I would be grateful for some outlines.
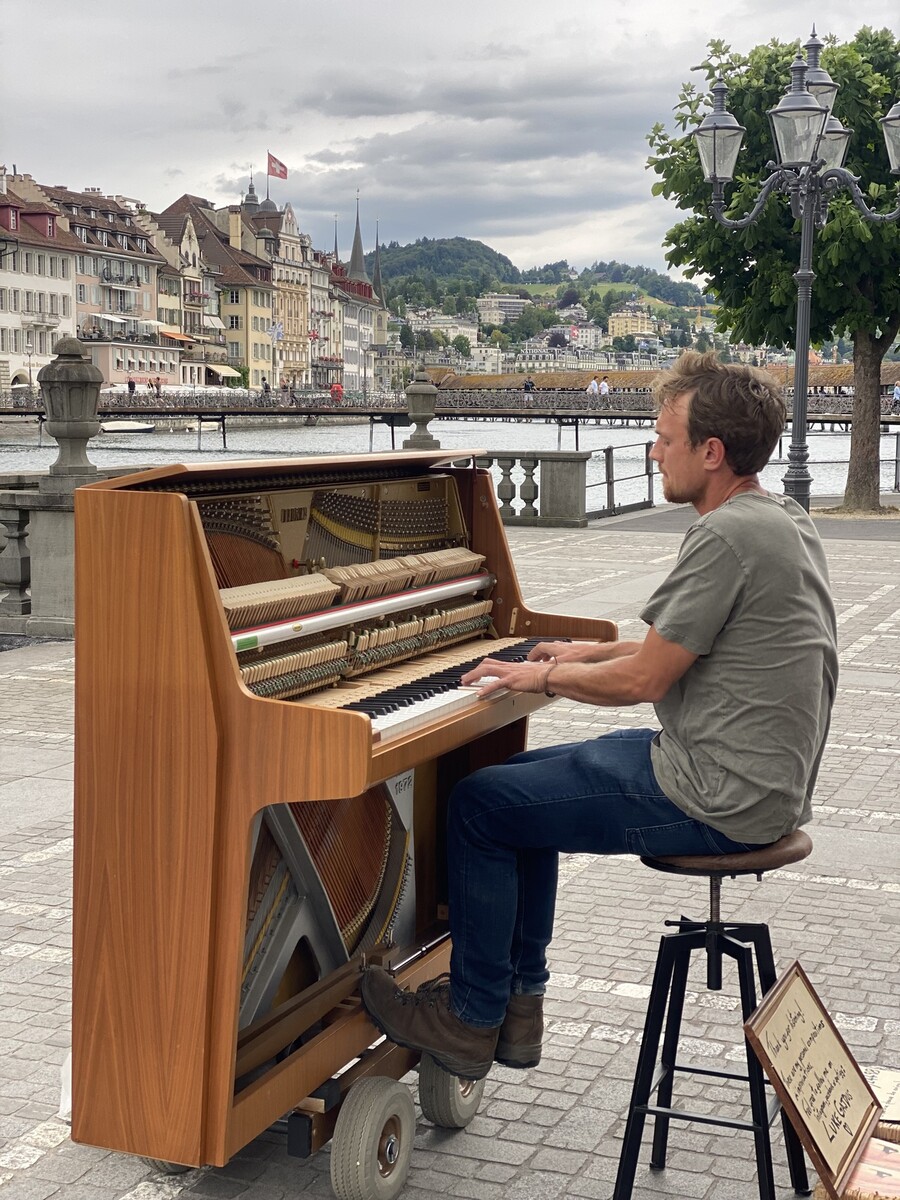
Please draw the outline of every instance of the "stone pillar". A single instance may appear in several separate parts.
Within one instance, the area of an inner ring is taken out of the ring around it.
[[[437,389],[429,380],[423,364],[420,364],[416,371],[414,378],[407,387],[405,392],[410,420],[416,427],[411,436],[402,443],[402,448],[412,450],[428,450],[440,448],[440,442],[427,431],[428,422],[434,417]]]
[[[74,633],[74,492],[77,487],[98,480],[97,467],[87,459],[87,442],[100,431],[97,415],[102,372],[87,359],[84,346],[75,338],[63,338],[53,347],[57,358],[41,369],[37,376],[47,417],[46,428],[59,444],[59,456],[39,482],[39,496],[33,501],[28,540],[31,556],[31,612],[24,631],[31,636],[72,638]]]

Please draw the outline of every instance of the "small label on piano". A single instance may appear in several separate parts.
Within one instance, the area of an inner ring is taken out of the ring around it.
[[[259,644],[258,639],[256,635],[247,635],[236,639],[235,648],[237,652],[258,648]]]

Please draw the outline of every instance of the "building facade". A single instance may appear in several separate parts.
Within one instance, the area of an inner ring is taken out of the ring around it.
[[[0,167],[0,391],[35,389],[38,370],[51,361],[54,346],[60,338],[75,335],[75,259],[78,243],[66,230],[60,228],[55,208],[39,202],[30,202],[7,187],[6,171]]]
[[[11,177],[16,191],[32,203],[44,204],[57,213],[56,223],[80,244],[75,255],[75,311],[76,335],[87,345],[92,362],[101,370],[107,385],[122,384],[130,378],[149,386],[157,376],[166,386],[179,383],[179,345],[161,338],[156,317],[159,269],[166,263],[145,231],[137,225],[132,212],[122,198],[105,195],[98,187],[78,192],[62,186],[40,185],[28,174]]]

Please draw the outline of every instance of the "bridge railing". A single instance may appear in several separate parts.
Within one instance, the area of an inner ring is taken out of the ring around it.
[[[654,470],[649,455],[653,442],[641,442],[618,446],[610,446],[598,451],[495,451],[476,460],[478,466],[490,469],[495,479],[500,515],[505,525],[571,527],[583,527],[591,520],[650,507],[654,505]],[[598,507],[591,503],[592,496],[598,489],[604,500]],[[636,458],[640,469],[632,470]]]

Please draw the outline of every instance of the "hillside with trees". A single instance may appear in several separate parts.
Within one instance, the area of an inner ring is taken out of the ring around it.
[[[381,270],[388,301],[394,311],[402,313],[402,306],[409,303],[443,307],[446,312],[464,313],[474,308],[474,298],[492,290],[516,291],[526,297],[525,284],[555,285],[563,290],[569,289],[583,302],[607,292],[609,285],[624,292],[627,299],[633,293],[641,293],[668,305],[696,307],[704,303],[703,293],[695,284],[678,281],[644,266],[632,266],[626,263],[597,261],[579,274],[564,260],[521,271],[506,257],[480,241],[459,237],[434,240],[426,237],[404,246],[395,241],[381,245]],[[374,252],[365,257],[370,278],[374,269]]]

